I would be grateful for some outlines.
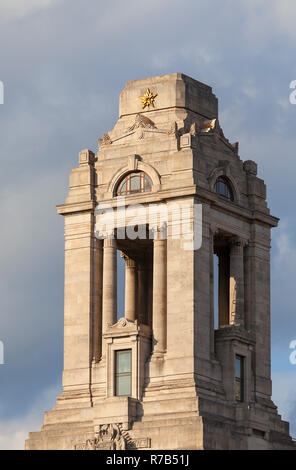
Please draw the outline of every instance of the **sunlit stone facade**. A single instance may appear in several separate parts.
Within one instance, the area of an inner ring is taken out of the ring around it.
[[[65,204],[57,206],[65,221],[65,301],[63,390],[52,410],[45,412],[44,425],[40,432],[31,432],[26,443],[28,449],[293,449],[288,423],[282,421],[271,398],[270,355],[270,230],[279,223],[267,208],[265,183],[257,175],[257,164],[250,160],[242,161],[238,153],[238,143],[231,144],[224,135],[218,120],[218,102],[210,87],[181,74],[172,74],[128,82],[120,96],[119,117],[114,129],[100,138],[98,154],[85,150],[79,153],[79,164],[70,174],[70,188]],[[94,208],[113,207],[115,212],[135,204],[148,208],[156,204],[170,208],[167,220],[139,220],[135,225],[143,227],[148,237],[136,238],[118,236],[125,224],[117,218],[113,230],[94,233],[98,216]],[[117,252],[125,259],[125,314],[118,320],[117,303]],[[182,234],[178,237],[174,231],[178,209],[184,206],[188,209],[182,216]],[[190,248],[188,242],[197,223],[202,242]],[[214,276],[214,255],[219,259],[218,277]],[[195,205],[202,207],[202,216],[196,221]],[[215,323],[215,290],[218,296],[218,311]]]

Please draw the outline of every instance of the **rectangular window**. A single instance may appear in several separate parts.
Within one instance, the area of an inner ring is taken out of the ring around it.
[[[115,396],[130,396],[132,391],[132,357],[131,350],[122,350],[118,351],[115,351]]]
[[[236,354],[235,359],[235,397],[236,401],[241,402],[245,401],[244,400],[244,357]]]

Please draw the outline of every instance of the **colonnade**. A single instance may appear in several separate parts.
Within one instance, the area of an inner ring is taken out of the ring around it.
[[[125,253],[122,253],[125,263],[125,318],[130,321],[149,324],[152,328],[153,340],[153,353],[164,353],[166,349],[166,326],[167,304],[167,241],[161,229],[158,228],[154,230],[153,246],[153,266],[152,270],[146,267]],[[94,321],[95,329],[94,340],[97,345],[102,343],[102,335],[107,332],[108,328],[117,322],[117,241],[112,235],[103,239],[103,249],[98,251],[98,255],[103,258],[97,262],[97,266],[102,266],[102,290],[100,294],[102,307],[101,312],[101,322]],[[99,331],[99,325],[101,325],[101,331]],[[95,351],[99,348],[95,347]]]

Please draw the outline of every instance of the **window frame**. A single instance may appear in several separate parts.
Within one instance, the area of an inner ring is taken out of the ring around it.
[[[214,186],[214,189],[215,193],[224,198],[224,199],[229,201],[234,202],[234,192],[231,184],[229,180],[223,174],[216,179]],[[223,194],[223,191],[219,192],[218,187],[219,183],[223,184],[226,189],[225,192],[225,194]]]
[[[141,170],[137,171],[132,171],[127,174],[121,179],[117,185],[116,190],[116,196],[127,196],[135,194],[144,194],[152,192],[153,184],[152,180],[149,175],[145,172]],[[139,189],[132,189],[132,180],[136,178],[136,176],[139,176],[140,182]],[[146,190],[145,185],[148,181],[149,185]],[[122,189],[125,185],[125,190],[123,191]]]
[[[235,368],[234,381],[235,391],[234,389],[235,401],[238,403],[243,403],[245,400],[245,376],[246,360],[245,356],[243,356],[239,354],[235,354]],[[240,362],[240,374],[238,377],[237,372],[237,360],[241,361]],[[239,385],[239,395],[237,392],[237,388]]]
[[[114,351],[114,395],[120,397],[132,396],[132,349],[128,348],[126,349],[119,349]],[[130,355],[130,371],[128,372],[121,372],[123,373],[118,372],[118,359],[119,355],[123,353],[127,353],[128,351]],[[118,379],[119,381],[120,377],[129,377],[130,379],[130,392],[127,394],[119,394],[119,384]]]

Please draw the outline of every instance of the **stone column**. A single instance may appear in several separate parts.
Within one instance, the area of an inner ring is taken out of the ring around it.
[[[125,255],[124,254],[125,264],[125,318],[130,321],[135,321],[137,314],[136,310],[137,288],[137,269],[136,262],[132,259]]]
[[[105,333],[109,325],[116,323],[117,319],[117,259],[116,240],[110,237],[104,239],[103,269],[103,333]]]
[[[102,350],[102,295],[103,273],[103,244],[102,240],[95,239],[94,252],[94,296],[93,303],[94,307],[93,314],[93,361],[98,362],[101,356]]]
[[[219,328],[223,327],[227,325],[231,322],[230,315],[229,301],[230,299],[230,286],[229,263],[229,252],[226,248],[222,248],[218,251],[219,263],[218,300],[218,311],[219,315],[218,326]]]
[[[154,229],[154,242],[153,265],[153,318],[152,322],[153,334],[153,353],[163,353],[166,349],[166,327],[167,321],[166,317],[167,313],[167,256],[166,258],[167,250],[167,241],[165,237],[164,229]]]
[[[148,324],[147,311],[147,270],[146,270],[144,265],[139,263],[138,268],[138,287],[137,291],[138,295],[138,303],[137,301],[138,309],[138,318],[140,323]]]
[[[243,240],[237,237],[234,237],[231,242],[230,255],[230,282],[229,286],[230,290],[230,299],[229,303],[230,311],[230,324],[240,325],[244,325],[244,245]]]
[[[151,264],[152,265],[148,267],[147,276],[147,284],[148,284],[147,288],[147,292],[146,296],[147,300],[147,323],[152,329],[153,303],[153,265]]]

